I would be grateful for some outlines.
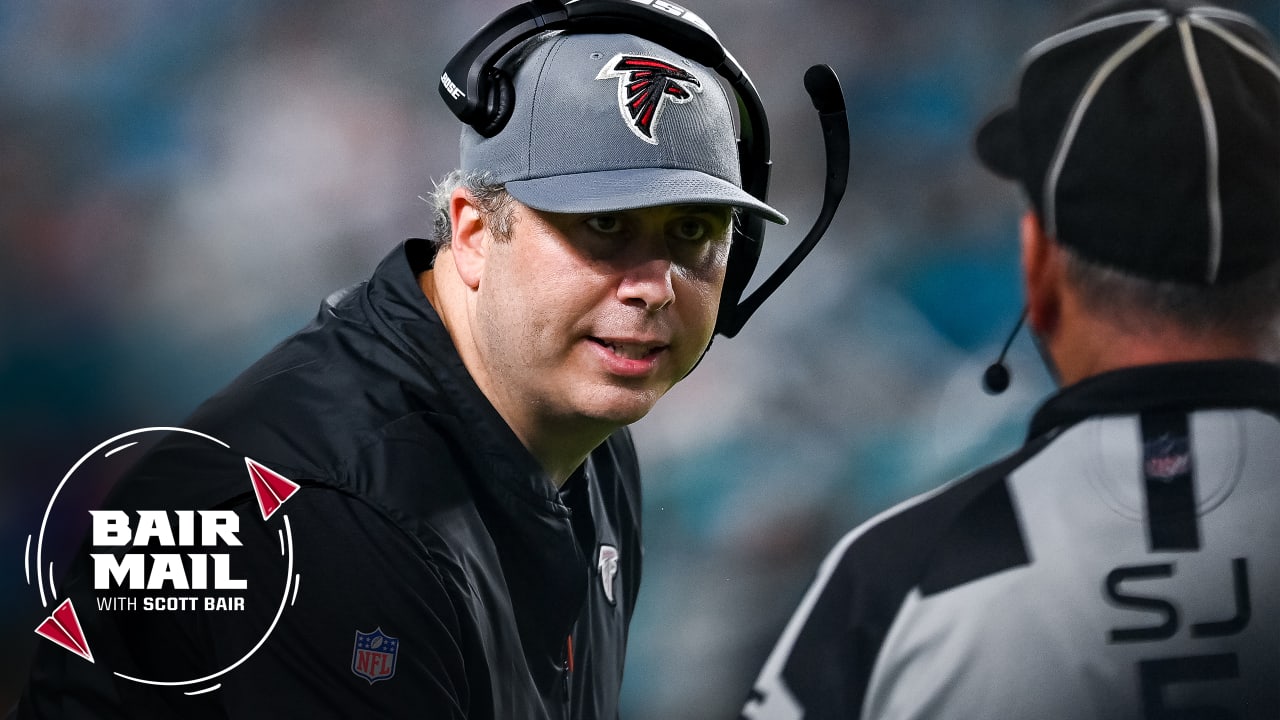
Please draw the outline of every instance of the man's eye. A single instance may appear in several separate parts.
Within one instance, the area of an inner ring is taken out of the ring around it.
[[[621,231],[622,227],[622,221],[616,216],[603,215],[601,216],[593,216],[587,219],[586,224],[598,233],[611,234]]]
[[[693,242],[700,241],[706,238],[709,233],[708,226],[704,221],[693,218],[688,218],[678,221],[674,226],[673,231],[676,237],[683,241]]]

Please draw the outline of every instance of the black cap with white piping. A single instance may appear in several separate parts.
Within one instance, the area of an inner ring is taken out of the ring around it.
[[[1021,182],[1049,234],[1085,258],[1147,278],[1205,285],[1227,284],[1280,259],[1280,68],[1274,43],[1250,17],[1203,3],[1129,1],[1110,4],[1032,48],[1024,58],[1016,105],[995,114],[980,127],[976,143],[979,157],[995,173]]]

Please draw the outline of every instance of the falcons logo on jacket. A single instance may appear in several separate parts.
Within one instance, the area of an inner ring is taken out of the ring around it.
[[[689,102],[695,93],[702,93],[701,82],[688,71],[659,59],[643,56],[618,54],[602,68],[596,79],[618,78],[618,103],[623,118],[636,136],[651,144],[658,144],[654,131],[668,101],[680,104]]]

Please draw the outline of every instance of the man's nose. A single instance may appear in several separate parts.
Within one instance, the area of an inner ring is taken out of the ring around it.
[[[642,308],[649,312],[657,312],[674,302],[674,288],[672,278],[672,261],[666,257],[651,257],[632,264],[623,272],[618,287],[618,298],[625,304]]]

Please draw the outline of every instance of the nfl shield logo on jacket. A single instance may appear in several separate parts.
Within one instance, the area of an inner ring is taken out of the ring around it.
[[[379,627],[371,633],[356,632],[352,660],[352,672],[372,684],[377,681],[390,678],[394,675],[399,643],[399,639],[388,636]]]

